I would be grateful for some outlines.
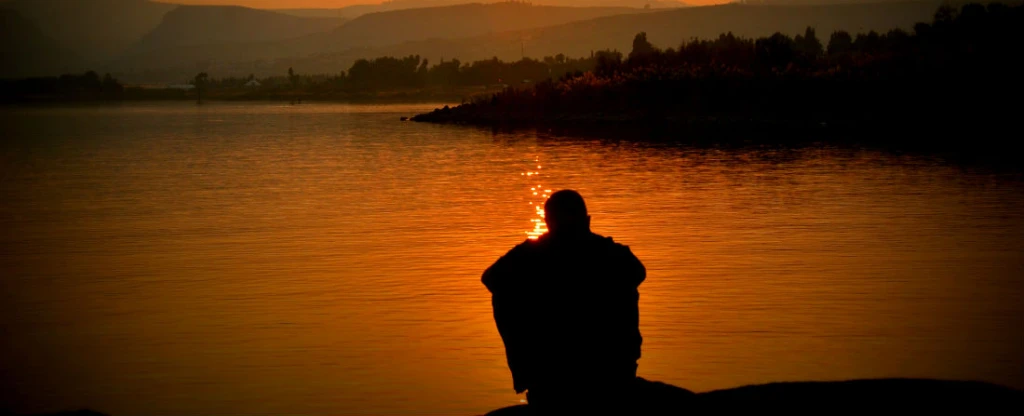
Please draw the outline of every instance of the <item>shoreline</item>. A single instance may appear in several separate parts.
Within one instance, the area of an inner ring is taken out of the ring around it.
[[[443,125],[469,126],[500,131],[517,131],[532,130],[554,132],[561,135],[618,138],[641,136],[638,141],[680,141],[698,144],[788,144],[809,142],[902,145],[926,144],[930,147],[963,144],[968,140],[954,140],[956,135],[968,133],[972,135],[969,140],[973,147],[1004,144],[1004,140],[997,138],[986,140],[975,135],[1001,132],[1015,121],[1014,114],[990,113],[983,116],[962,114],[956,119],[945,119],[944,125],[933,122],[943,114],[902,114],[898,117],[881,114],[865,114],[853,117],[786,118],[745,114],[650,115],[639,112],[631,114],[581,113],[573,114],[546,114],[540,115],[525,113],[483,112],[461,106],[439,108],[409,117],[410,121]]]
[[[915,378],[879,378],[835,381],[803,381],[754,384],[696,393],[665,383],[643,380],[645,392],[640,393],[644,401],[636,410],[641,414],[669,414],[706,413],[755,408],[760,410],[842,411],[852,409],[870,411],[903,409],[910,410],[950,410],[949,405],[959,410],[970,410],[972,414],[1013,414],[1014,410],[1024,411],[1024,391],[998,384],[980,381]],[[481,416],[526,416],[531,414],[528,405],[521,404],[492,410]],[[79,409],[53,412],[28,414],[25,416],[116,416],[89,409]],[[11,412],[2,414],[12,416],[23,414]]]
[[[805,381],[756,384],[698,393],[664,383],[644,381],[643,391],[639,392],[635,411],[640,415],[659,414],[718,413],[723,411],[747,409],[790,411],[794,410],[819,412],[831,410],[846,411],[853,409],[868,411],[904,409],[923,410],[949,410],[948,406],[969,410],[974,414],[1007,413],[1024,411],[1024,391],[992,383],[978,381],[907,378],[881,378],[837,381]],[[527,405],[516,405],[493,410],[483,416],[525,416],[531,414]]]
[[[918,154],[935,156],[951,162],[991,167],[1010,172],[1024,172],[1024,155],[1016,151],[1016,141],[1007,137],[1004,131],[1013,131],[1016,117],[1005,112],[955,117],[951,115],[927,114],[900,114],[900,118],[874,114],[832,120],[763,117],[728,115],[677,117],[632,117],[620,115],[609,119],[601,119],[599,114],[579,114],[567,117],[550,116],[540,119],[525,117],[503,117],[496,112],[489,115],[498,117],[476,117],[471,113],[460,113],[461,107],[448,107],[409,117],[410,121],[488,130],[494,133],[534,132],[542,140],[568,140],[581,139],[726,149],[731,148],[758,148],[847,147],[878,150],[900,154]]]
[[[291,92],[269,92],[235,91],[207,92],[203,94],[202,102],[314,102],[333,103],[340,102],[363,103],[435,103],[443,102],[455,105],[470,101],[474,96],[496,93],[498,89],[487,87],[476,86],[472,87],[448,89],[421,89],[313,93]],[[125,103],[148,102],[197,102],[197,97],[194,91],[163,89],[144,89],[129,87],[118,97],[72,97],[57,95],[12,95],[0,96],[0,105],[70,104],[85,103]]]

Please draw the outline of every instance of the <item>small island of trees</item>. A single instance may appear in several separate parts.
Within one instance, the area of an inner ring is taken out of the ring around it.
[[[967,4],[960,9],[940,7],[931,23],[918,23],[911,32],[895,29],[885,33],[831,33],[826,44],[812,28],[793,38],[780,33],[750,40],[725,33],[715,39],[686,41],[676,49],[661,50],[648,42],[644,33],[637,34],[627,57],[615,52],[598,55],[593,71],[571,74],[524,88],[511,87],[454,108],[444,108],[412,118],[417,121],[504,125],[643,123],[673,124],[712,123],[721,124],[764,123],[845,124],[849,126],[908,125],[938,127],[956,125],[974,128],[1014,120],[1020,114],[1018,102],[1022,90],[1024,6]]]

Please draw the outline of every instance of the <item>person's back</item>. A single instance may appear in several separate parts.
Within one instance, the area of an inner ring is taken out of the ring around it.
[[[590,405],[606,406],[608,398],[627,398],[636,374],[636,363],[640,356],[641,337],[638,322],[638,287],[645,277],[644,266],[627,247],[590,232],[589,221],[582,198],[573,191],[561,191],[552,195],[545,207],[547,223],[551,231],[536,240],[528,240],[512,249],[484,273],[483,281],[492,294],[495,319],[504,344],[516,392],[527,390],[531,407],[562,407],[568,405],[577,410]]]

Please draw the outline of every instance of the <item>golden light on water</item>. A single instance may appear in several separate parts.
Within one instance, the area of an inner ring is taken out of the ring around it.
[[[528,204],[533,207],[535,217],[531,218],[532,228],[526,232],[528,239],[536,239],[548,231],[544,219],[544,212],[543,207],[545,199],[550,195],[551,189],[543,189],[541,184],[536,184],[536,186],[531,186],[533,177],[540,176],[541,165],[537,164],[537,171],[525,172],[521,175],[531,177],[531,180],[528,185],[531,199]],[[535,158],[535,162],[539,161],[539,158]]]
[[[644,341],[638,375],[700,392],[766,382],[894,377],[977,379],[1023,388],[1021,336],[1024,185],[1017,179],[916,156],[829,147],[716,149],[509,136],[482,129],[453,130],[391,122],[421,107],[326,104],[303,106],[212,104],[201,107],[172,102],[141,105],[3,109],[5,157],[17,170],[0,182],[1,285],[2,373],[0,403],[25,402],[17,414],[34,414],[87,405],[108,414],[478,414],[517,402],[489,294],[479,274],[516,243],[545,234],[543,202],[561,188],[580,189],[595,218],[595,232],[627,245],[649,270],[640,290],[640,326]],[[123,140],[127,130],[148,140]]]

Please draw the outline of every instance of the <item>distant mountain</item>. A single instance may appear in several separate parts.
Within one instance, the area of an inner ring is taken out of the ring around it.
[[[617,7],[648,8],[655,9],[688,7],[687,3],[683,1],[669,0],[653,0],[649,1],[645,0],[539,0],[530,2],[534,4],[563,6],[592,7]]]
[[[445,9],[464,10],[457,7],[388,12],[355,19],[329,34],[282,42],[238,44],[227,47],[201,47],[167,50],[133,63],[134,73],[125,74],[125,78],[153,76],[139,71],[143,68],[162,69],[160,76],[174,75],[180,77],[195,69],[198,62],[213,76],[257,74],[261,76],[284,73],[290,66],[301,73],[335,73],[348,69],[356,59],[386,56],[420,55],[434,63],[455,58],[467,62],[495,57],[505,60],[517,60],[524,56],[539,58],[563,53],[574,57],[587,56],[593,51],[615,48],[628,54],[634,36],[643,30],[654,45],[663,48],[674,47],[691,38],[711,38],[730,31],[739,36],[751,37],[766,36],[778,31],[795,36],[809,26],[816,28],[819,37],[824,44],[834,30],[846,30],[851,32],[886,31],[895,28],[911,30],[914,23],[930,21],[942,0],[803,6],[771,6],[731,5],[696,7],[644,12],[632,12],[556,24],[554,19],[544,20],[535,14],[520,15],[515,13],[481,14],[455,13],[460,18],[431,24],[439,18],[431,14]],[[506,31],[467,34],[488,28],[484,25],[471,22],[515,16],[494,24]],[[402,28],[394,34],[384,33],[391,28]],[[467,28],[456,27],[457,22],[467,22]],[[536,27],[539,21],[550,26]],[[476,6],[478,10],[496,6]]]
[[[139,39],[158,25],[163,15],[178,6],[141,0],[12,0],[0,4],[1,7],[17,11],[20,15],[34,23],[42,33],[66,48],[75,51],[83,60],[85,65],[94,65],[105,61],[122,53]]]
[[[293,40],[308,38],[312,34],[324,35],[343,23],[344,19],[330,18],[304,18],[270,11],[234,6],[181,6],[166,15],[159,26],[143,38],[127,52],[104,68],[116,72],[157,71],[163,73],[172,68],[186,68],[192,72],[205,70],[214,62],[231,62],[261,60],[284,56],[303,56],[310,53],[310,49],[297,50]]]
[[[270,9],[271,11],[284,14],[298,17],[317,18],[326,18],[351,19],[365,13],[352,13],[345,11],[347,7],[345,8],[332,8],[296,9]],[[360,7],[358,6],[349,6],[352,7]]]
[[[332,9],[283,9],[274,11],[305,17],[342,17],[352,19],[365,14],[388,11],[457,5],[475,3],[489,4],[507,2],[509,0],[398,0],[384,2],[380,4],[361,4]],[[527,2],[536,5],[571,7],[625,7],[641,9],[648,6],[655,9],[660,8],[686,7],[686,4],[680,1],[667,0],[535,0]]]
[[[301,37],[310,34],[330,31],[343,23],[343,19],[333,18],[305,18],[268,11],[235,6],[180,6],[165,15],[159,25],[143,37],[139,43],[132,48],[133,51],[149,51],[172,47],[267,42]]]
[[[756,6],[733,4],[717,6],[695,7],[646,13],[611,16],[535,29],[500,33],[461,39],[412,42],[369,50],[351,51],[349,55],[379,56],[390,55],[398,56],[416,53],[433,60],[441,57],[458,58],[464,61],[483,59],[495,56],[502,59],[519,59],[522,53],[535,58],[563,53],[569,56],[585,56],[596,50],[615,49],[628,53],[634,36],[641,31],[646,32],[648,41],[661,48],[678,47],[683,41],[695,38],[713,38],[730,31],[739,36],[748,37],[768,36],[776,32],[792,35],[801,34],[807,26],[815,28],[821,41],[826,44],[832,31],[846,30],[852,33],[874,31],[887,31],[894,28],[911,29],[916,22],[930,22],[942,0],[925,1],[803,6]]]
[[[654,45],[661,48],[676,48],[685,40],[696,38],[713,38],[730,31],[739,36],[750,37],[768,36],[778,31],[791,35],[802,34],[807,26],[815,27],[820,40],[826,44],[831,33],[837,30],[846,30],[852,33],[889,30],[895,28],[910,30],[916,22],[930,22],[941,0],[913,2],[803,6],[769,6],[729,5],[698,7],[605,17],[542,28],[499,33],[456,39],[416,41],[382,47],[353,49],[343,52],[283,60],[277,65],[266,69],[280,71],[279,65],[285,64],[305,73],[336,72],[337,68],[346,69],[357,59],[384,56],[403,56],[418,54],[434,63],[442,59],[457,59],[467,62],[495,57],[504,60],[517,60],[524,56],[539,58],[563,53],[572,57],[588,56],[593,50],[616,49],[628,54],[634,36],[643,30]]]
[[[80,71],[81,61],[80,57],[63,47],[57,42],[44,34],[40,28],[16,11],[0,8],[0,63],[0,78],[15,78],[57,75],[63,72]]]
[[[353,47],[373,47],[429,39],[450,39],[516,30],[531,29],[606,16],[637,13],[639,9],[616,7],[573,7],[539,6],[522,3],[505,2],[490,4],[473,4],[401,10],[367,14],[352,20],[331,33],[322,50],[341,50]]]
[[[207,14],[217,7],[183,6],[168,14],[161,25],[114,65],[115,69],[139,71],[172,67],[203,68],[228,62],[269,60],[288,57],[300,57],[430,39],[453,39],[514,30],[530,29],[605,16],[629,13],[642,13],[642,9],[622,8],[587,8],[542,6],[508,2],[496,4],[473,4],[392,11],[368,14],[349,21],[332,31],[297,37],[304,34],[327,29],[312,23],[314,18],[304,18],[266,11],[236,7],[222,7],[248,16],[245,25],[236,24],[237,19],[192,16],[196,9],[205,9]],[[305,22],[300,26],[308,32],[276,30],[275,27],[292,27],[281,22]],[[274,20],[280,24],[255,23],[257,17]],[[232,30],[237,26],[245,26],[245,30]],[[288,33],[295,39],[283,40]],[[271,39],[275,33],[279,40]],[[322,22],[330,19],[315,19]],[[260,71],[252,68],[245,71]]]

